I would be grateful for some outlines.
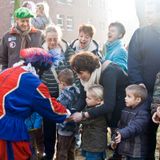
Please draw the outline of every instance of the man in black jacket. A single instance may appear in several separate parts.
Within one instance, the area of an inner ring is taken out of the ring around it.
[[[149,95],[150,99],[149,97],[148,108],[150,109],[151,100],[155,81],[156,75],[160,70],[160,65],[159,61],[160,57],[160,15],[159,11],[160,7],[160,1],[158,0],[147,0],[145,8],[146,8],[146,15],[148,22],[149,25],[145,27],[137,29],[133,35],[130,42],[129,46],[128,57],[128,68],[129,80],[131,84],[138,84],[142,85],[147,88]],[[149,138],[150,136],[150,149],[149,154],[148,156],[149,160],[154,160],[154,156],[156,141],[156,132],[157,126],[151,122],[150,130],[151,132]]]

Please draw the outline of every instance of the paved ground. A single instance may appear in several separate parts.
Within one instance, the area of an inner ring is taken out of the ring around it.
[[[156,160],[160,160],[160,128],[159,126],[157,133],[157,143],[156,150],[155,154]],[[83,160],[85,159],[81,156],[81,152],[79,151],[77,152],[76,153],[76,159],[74,160]],[[110,156],[112,154],[110,153],[109,153]],[[106,153],[108,154],[108,152]]]
[[[76,152],[76,159],[74,160],[84,160],[84,158],[82,157],[80,152]]]

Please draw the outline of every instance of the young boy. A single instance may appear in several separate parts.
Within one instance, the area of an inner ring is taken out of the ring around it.
[[[75,150],[75,135],[77,128],[75,123],[73,122],[65,122],[57,125],[58,130],[57,149],[56,160],[74,160],[75,158],[74,152]],[[68,109],[73,113],[74,111],[75,113],[75,105],[78,99],[80,93],[78,88],[73,85],[74,77],[72,70],[68,69],[63,69],[65,70],[60,71],[59,75],[58,73],[59,86],[62,91],[57,99],[60,102]]]
[[[105,151],[107,143],[107,128],[106,119],[102,116],[94,119],[87,119],[82,121],[82,142],[81,146],[82,150],[82,154],[86,159],[87,160],[93,159],[96,160],[104,160],[105,158]],[[86,99],[87,107],[85,108],[85,112],[86,111],[93,107],[97,107],[103,103],[103,87],[99,85],[91,85],[93,86],[89,87],[86,93]],[[83,118],[85,118],[84,114],[82,111],[82,114]]]
[[[41,158],[43,157],[44,147],[43,143],[43,139],[42,122],[42,117],[36,112],[35,111],[32,115],[25,120],[25,123],[27,127],[30,137],[31,146],[33,154],[32,159]]]
[[[151,118],[149,113],[147,109],[145,101],[147,97],[147,91],[144,87],[139,85],[133,84],[134,85],[129,85],[126,89],[126,95],[125,99],[126,107],[122,112],[120,122],[117,130],[117,134],[115,138],[115,143],[119,144],[117,150],[120,155],[125,156],[126,160],[141,160],[147,158],[148,148],[148,139],[147,132],[150,119]]]

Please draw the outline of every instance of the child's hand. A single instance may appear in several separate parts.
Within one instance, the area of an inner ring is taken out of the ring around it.
[[[152,118],[153,122],[159,124],[160,122],[160,107],[157,107],[157,109],[155,113],[153,114]]]
[[[112,140],[110,145],[113,150],[115,150],[117,146],[117,143],[113,141]]]
[[[159,117],[157,112],[155,112],[152,117],[152,119],[154,123],[159,124],[160,122],[160,117]]]
[[[115,141],[117,144],[121,142],[121,135],[118,131],[117,133],[117,136],[115,137]]]

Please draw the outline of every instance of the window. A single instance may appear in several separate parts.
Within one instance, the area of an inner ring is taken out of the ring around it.
[[[64,4],[72,5],[73,1],[74,0],[56,0],[57,3]]]
[[[105,9],[107,4],[106,5],[106,0],[101,0],[100,3],[100,8],[101,8]]]
[[[64,15],[57,14],[56,19],[57,17],[57,25],[62,29],[64,29]]]
[[[68,31],[72,31],[73,29],[73,17],[71,16],[67,16],[66,25]]]
[[[56,0],[56,2],[63,4],[67,3],[66,2],[66,0]]]
[[[92,7],[94,3],[93,0],[88,0],[88,7]]]
[[[72,5],[73,1],[74,0],[66,0],[68,5]]]

